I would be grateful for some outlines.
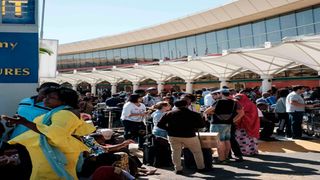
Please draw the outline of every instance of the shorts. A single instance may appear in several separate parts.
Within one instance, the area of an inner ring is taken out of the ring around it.
[[[210,127],[210,132],[215,132],[219,133],[220,142],[221,141],[229,141],[231,137],[231,125],[229,124],[211,124]]]

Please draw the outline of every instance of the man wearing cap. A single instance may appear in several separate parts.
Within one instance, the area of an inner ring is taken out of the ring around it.
[[[155,87],[151,87],[146,90],[147,92],[147,93],[143,98],[143,105],[144,103],[146,107],[150,107],[154,105],[158,102],[160,102],[160,98],[156,96],[158,95],[158,93],[157,89]]]

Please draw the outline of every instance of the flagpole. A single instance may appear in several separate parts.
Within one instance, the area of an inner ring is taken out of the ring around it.
[[[43,35],[44,21],[45,7],[45,0],[43,0],[42,13],[41,24],[40,35],[40,39],[43,39]]]

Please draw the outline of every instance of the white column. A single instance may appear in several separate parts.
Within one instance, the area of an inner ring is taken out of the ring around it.
[[[135,82],[131,83],[133,84],[133,92],[137,90],[139,87],[139,82]]]
[[[96,95],[96,83],[92,83],[90,84],[91,86],[91,93],[94,95]]]
[[[79,84],[72,84],[72,89],[76,91],[77,91],[77,85]]]
[[[220,88],[224,87],[222,86],[227,86],[228,88],[228,83],[227,82],[228,78],[222,77],[219,78],[220,84]]]
[[[272,85],[272,76],[270,75],[260,75],[260,76],[262,80],[262,89],[261,87],[262,93],[265,92],[266,92],[271,89]]]
[[[117,93],[117,83],[111,83],[111,93],[113,94]]]
[[[186,93],[192,93],[193,92],[193,88],[192,85],[193,87],[192,82],[191,80],[186,80]]]
[[[164,87],[164,82],[162,81],[158,81],[157,83],[157,87],[158,93],[161,93],[163,91]]]

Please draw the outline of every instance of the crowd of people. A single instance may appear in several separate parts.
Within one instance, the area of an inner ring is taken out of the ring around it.
[[[305,108],[311,108],[315,105],[307,105],[305,99],[311,100],[320,99],[320,87],[312,91],[304,86],[295,86],[291,88],[272,89],[268,92],[260,93],[259,88],[239,90],[231,89],[224,87],[220,89],[204,89],[197,91],[193,94],[177,92],[159,94],[156,88],[152,87],[145,90],[136,90],[133,94],[118,93],[100,98],[96,98],[89,92],[82,97],[75,91],[55,83],[44,83],[37,89],[38,95],[21,100],[17,108],[17,114],[13,116],[1,115],[0,132],[1,141],[0,148],[0,176],[7,176],[16,179],[77,179],[81,177],[89,177],[97,179],[107,176],[117,179],[134,179],[135,176],[152,174],[157,170],[144,167],[139,158],[132,154],[128,148],[129,144],[137,142],[139,149],[145,152],[147,135],[152,134],[163,139],[169,143],[171,152],[171,160],[176,174],[183,174],[183,167],[180,160],[184,149],[189,149],[193,155],[197,170],[201,172],[211,170],[205,164],[205,158],[197,132],[204,131],[219,133],[218,156],[216,163],[225,164],[230,163],[230,159],[237,161],[244,161],[243,156],[252,156],[258,154],[258,140],[277,140],[273,137],[276,121],[279,125],[275,133],[289,138],[298,139],[302,138],[302,118]],[[94,113],[96,105],[102,102],[109,107],[118,107],[122,109],[120,119],[124,129],[123,137],[109,129],[104,129],[86,120],[94,120],[98,116]],[[22,173],[13,173],[17,171]]]

